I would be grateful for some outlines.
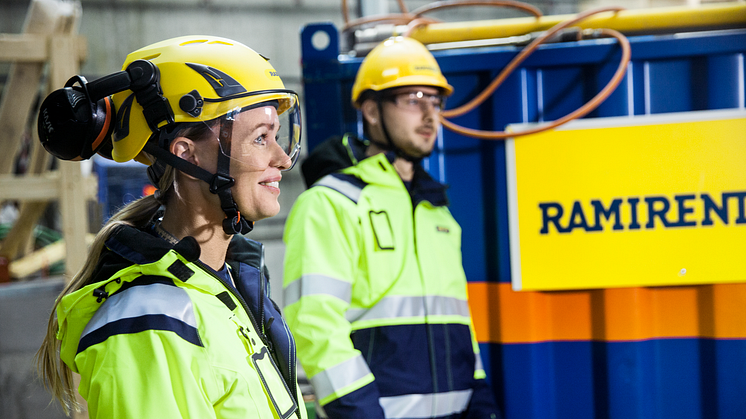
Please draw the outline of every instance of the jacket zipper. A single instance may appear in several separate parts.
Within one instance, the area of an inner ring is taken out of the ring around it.
[[[424,320],[428,342],[428,352],[431,369],[431,380],[433,387],[433,393],[439,393],[439,387],[437,377],[437,361],[435,358],[435,345],[433,335],[432,326],[429,321],[428,313],[427,300],[425,293],[423,292],[423,299],[424,315]],[[413,238],[415,258],[417,262],[421,285],[424,292],[425,291],[424,278],[420,261],[417,241],[416,218],[415,214],[417,205],[412,199],[412,220]],[[434,397],[433,404],[437,403],[436,402]]]
[[[260,329],[252,313],[247,304],[241,295],[214,273],[209,269],[207,269],[205,264],[198,259],[195,263],[202,268],[202,270],[217,280],[233,295],[237,298],[250,320],[254,329],[259,336],[262,342],[268,349],[272,348],[271,344],[264,333],[264,328]],[[300,412],[301,406],[297,400],[295,383],[286,383],[291,390],[290,395],[296,402],[296,415],[301,418]],[[262,246],[262,252],[260,266],[260,276],[263,277],[264,257]],[[280,377],[284,379],[280,373]]]
[[[264,312],[264,300],[265,294],[269,300],[271,297],[268,292],[268,281],[264,274],[265,259],[264,244],[260,243],[261,247],[259,277],[260,275],[260,296],[259,309],[261,318],[260,319],[262,326],[262,333],[265,334],[264,323],[265,325]],[[296,376],[296,381],[287,384],[291,392],[291,397],[296,400],[297,388],[297,371],[295,366],[291,365],[289,367],[294,372],[291,374]],[[272,317],[268,320],[267,329],[271,327],[274,317]],[[273,354],[274,350],[272,346],[267,346]],[[299,411],[300,409],[299,401],[295,400]],[[294,338],[292,338],[293,344],[293,350],[295,347]],[[278,313],[281,317],[280,309],[277,309]],[[299,418],[301,417],[299,412],[296,412]],[[287,329],[287,324],[285,324],[285,328]]]
[[[237,298],[250,320],[253,326],[260,338],[264,345],[269,348],[269,343],[267,342],[266,337],[262,332],[263,329],[259,328],[255,319],[247,304],[241,295],[219,277],[208,269],[206,265],[201,261],[197,260],[195,263],[202,268],[202,270],[217,280],[222,285],[233,295]]]

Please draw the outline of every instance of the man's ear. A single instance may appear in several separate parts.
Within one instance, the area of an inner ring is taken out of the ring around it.
[[[369,125],[377,125],[380,121],[379,108],[377,102],[371,99],[366,99],[361,105],[361,111],[364,118]]]
[[[196,165],[199,165],[199,160],[196,151],[195,143],[190,139],[186,137],[176,137],[171,143],[169,147],[170,152],[176,156],[180,158]]]

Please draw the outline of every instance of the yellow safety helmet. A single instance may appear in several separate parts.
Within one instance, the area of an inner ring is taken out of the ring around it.
[[[453,92],[453,87],[449,85],[442,73],[436,60],[425,46],[418,41],[407,37],[398,36],[389,38],[374,48],[363,61],[358,71],[352,90],[352,102],[355,107],[359,107],[361,96],[368,89],[376,92],[396,87],[409,86],[432,86],[440,89],[443,95],[448,96]]]
[[[162,97],[166,99],[173,114],[173,122],[177,124],[212,120],[237,109],[243,109],[262,102],[275,101],[278,105],[278,114],[298,107],[298,99],[296,94],[287,90],[277,73],[267,59],[248,47],[233,40],[212,36],[185,36],[159,42],[130,53],[123,66],[123,70],[136,60],[145,60],[157,65]],[[139,154],[153,133],[168,123],[162,122],[156,127],[151,128],[132,89],[114,94],[112,98],[117,114],[114,130],[112,135],[113,143],[112,158],[119,163],[134,159],[145,162]]]

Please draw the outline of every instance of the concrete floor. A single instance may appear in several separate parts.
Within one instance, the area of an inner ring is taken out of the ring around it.
[[[52,305],[63,286],[62,277],[28,282],[0,285],[0,417],[7,419],[42,419],[65,418],[60,407],[56,403],[51,404],[51,395],[44,390],[35,372],[34,357],[43,339]]]

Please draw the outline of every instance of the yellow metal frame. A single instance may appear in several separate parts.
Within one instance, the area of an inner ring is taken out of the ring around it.
[[[605,12],[594,15],[575,25],[583,29],[598,28],[611,28],[626,34],[641,33],[668,33],[684,30],[719,29],[746,27],[746,2],[733,2],[698,6],[694,7],[687,6],[626,10],[618,12]],[[556,15],[537,18],[533,17],[446,23],[435,23],[417,28],[409,36],[426,44],[510,37],[548,29],[561,22],[572,18],[576,15]]]

